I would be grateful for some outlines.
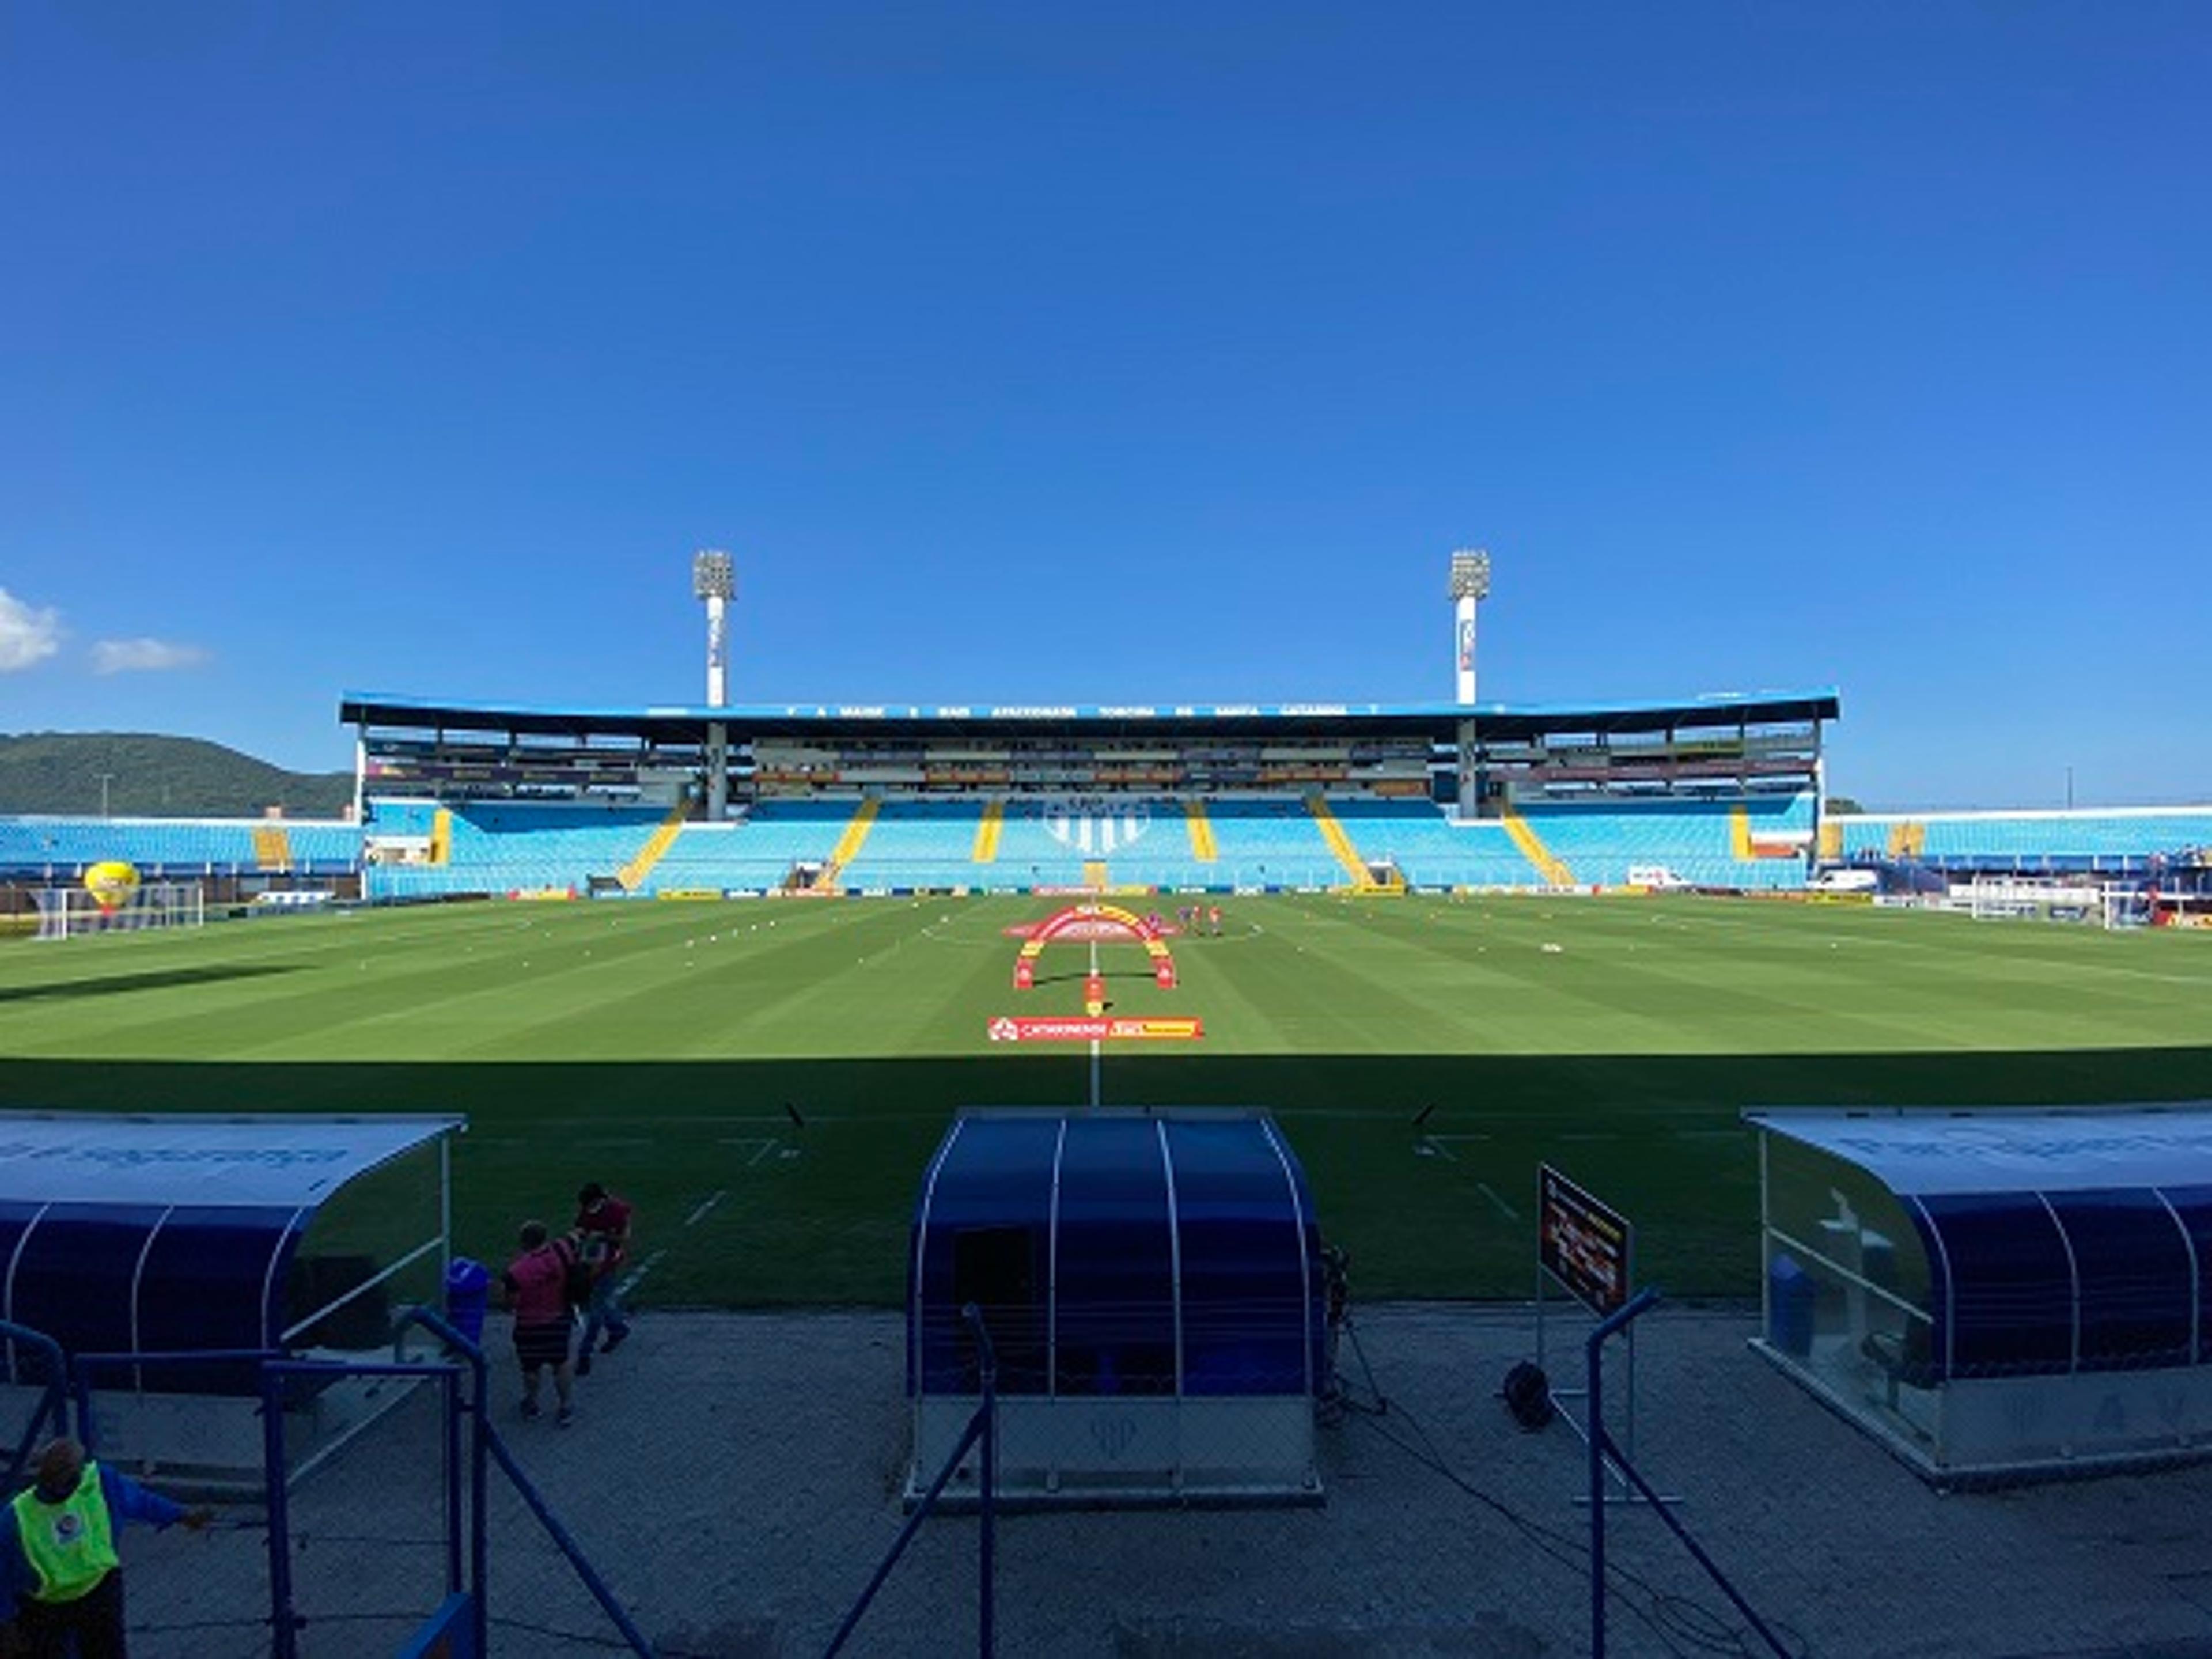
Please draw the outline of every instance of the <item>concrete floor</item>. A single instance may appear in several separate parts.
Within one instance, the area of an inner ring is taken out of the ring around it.
[[[1000,1653],[1128,1659],[1329,1659],[1348,1655],[1510,1656],[1586,1653],[1589,1617],[1581,1443],[1565,1429],[1520,1432],[1493,1395],[1506,1367],[1532,1350],[1526,1309],[1427,1305],[1359,1310],[1356,1326],[1389,1410],[1348,1416],[1321,1435],[1328,1502],[1319,1509],[1024,1514],[1002,1520],[997,1539]],[[1641,1328],[1641,1462],[1794,1652],[1837,1656],[2212,1656],[2212,1466],[1978,1494],[1940,1495],[1748,1352],[1752,1311],[1661,1309]],[[580,1422],[567,1431],[515,1417],[511,1370],[501,1375],[501,1428],[644,1629],[672,1656],[818,1654],[902,1522],[896,1495],[905,1458],[902,1317],[881,1313],[738,1315],[651,1312],[629,1345],[579,1386]],[[391,1654],[441,1588],[436,1419],[426,1399],[404,1407],[298,1491],[295,1562],[305,1653],[319,1659]],[[266,1534],[243,1512],[210,1537],[131,1533],[123,1544],[139,1659],[268,1652]],[[1626,1656],[1759,1651],[1723,1598],[1648,1510],[1613,1511],[1612,1651]],[[612,1652],[613,1631],[495,1476],[490,1590],[496,1654],[556,1659]],[[954,1516],[927,1524],[849,1649],[854,1655],[955,1655],[976,1647],[976,1522]]]

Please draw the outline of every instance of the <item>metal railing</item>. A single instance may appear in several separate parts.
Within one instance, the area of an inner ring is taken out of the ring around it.
[[[1591,1652],[1594,1659],[1604,1659],[1607,1651],[1606,1486],[1607,1462],[1628,1483],[1677,1537],[1778,1659],[1791,1659],[1789,1650],[1680,1521],[1673,1509],[1649,1483],[1610,1436],[1604,1419],[1602,1349],[1607,1340],[1625,1330],[1661,1300],[1660,1291],[1655,1286],[1642,1291],[1594,1328],[1586,1340],[1589,1507],[1590,1515]]]
[[[961,1314],[976,1340],[981,1399],[966,1427],[824,1650],[824,1659],[833,1659],[843,1648],[902,1554],[937,1505],[942,1492],[970,1450],[980,1447],[979,1520],[978,1652],[986,1659],[995,1654],[994,1550],[996,1479],[996,1356],[980,1309],[972,1303],[964,1306]]]
[[[480,1346],[431,1309],[418,1305],[404,1310],[392,1324],[395,1358],[388,1361],[309,1360],[269,1350],[215,1350],[79,1354],[70,1363],[50,1337],[0,1321],[0,1334],[36,1348],[47,1360],[47,1391],[17,1453],[20,1465],[49,1415],[58,1431],[65,1429],[68,1402],[76,1403],[79,1434],[88,1450],[95,1449],[100,1423],[94,1404],[94,1380],[104,1372],[156,1367],[252,1365],[256,1376],[262,1425],[264,1498],[267,1510],[270,1626],[274,1659],[298,1659],[303,1620],[295,1602],[285,1419],[288,1400],[298,1382],[355,1377],[410,1378],[438,1383],[442,1394],[446,1588],[447,1597],[465,1596],[477,1653],[489,1652],[489,1492],[490,1468],[495,1463],[634,1654],[653,1659],[653,1646],[489,1421],[489,1367]],[[423,1331],[444,1345],[448,1358],[412,1361],[398,1358],[398,1339],[410,1328]],[[472,1429],[464,1447],[462,1421],[465,1414]]]
[[[10,1491],[19,1483],[32,1452],[44,1437],[45,1426],[51,1421],[51,1433],[57,1436],[68,1432],[70,1368],[64,1353],[54,1339],[33,1328],[0,1319],[0,1339],[33,1349],[43,1359],[44,1382],[40,1397],[13,1450],[6,1474],[6,1483]],[[10,1351],[9,1378],[15,1376],[15,1362]]]
[[[653,1647],[513,1455],[489,1420],[487,1361],[479,1346],[430,1309],[418,1305],[404,1310],[395,1323],[395,1336],[410,1327],[428,1331],[464,1358],[472,1376],[473,1395],[469,1405],[474,1425],[471,1490],[477,1523],[471,1533],[480,1651],[489,1651],[485,1589],[488,1547],[485,1503],[488,1483],[487,1459],[496,1462],[517,1493],[632,1651],[644,1659],[653,1659]]]

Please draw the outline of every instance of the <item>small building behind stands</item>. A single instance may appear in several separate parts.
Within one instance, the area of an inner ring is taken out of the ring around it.
[[[449,1255],[450,1137],[465,1120],[444,1116],[319,1117],[284,1115],[229,1117],[0,1112],[0,1316],[52,1336],[70,1356],[272,1350],[296,1358],[392,1357],[393,1312],[412,1303],[435,1304]],[[264,1458],[255,1364],[179,1360],[91,1369],[97,1454],[112,1463],[210,1488],[258,1485]],[[287,1459],[296,1478],[402,1395],[390,1382],[345,1381],[289,1392]],[[37,1351],[9,1341],[1,1394],[11,1422],[25,1422],[46,1378]]]
[[[960,1438],[979,1401],[978,1349],[961,1313],[971,1303],[981,1310],[998,1361],[999,1497],[1017,1503],[1320,1502],[1322,1494],[1316,1461],[1314,1404],[1327,1376],[1327,1305],[1318,1230],[1304,1171],[1273,1121],[1262,1111],[1186,1109],[1063,1111],[978,1108],[957,1117],[927,1170],[911,1239],[907,1377],[915,1422],[908,1498],[924,1492]],[[974,1459],[945,1490],[955,1501],[975,1497]]]
[[[2204,1456],[2212,1438],[2212,1105],[2057,1109],[1763,1110],[1746,1115],[1760,1133],[1765,1310],[1759,1352],[1930,1480],[1944,1484],[1992,1482]]]

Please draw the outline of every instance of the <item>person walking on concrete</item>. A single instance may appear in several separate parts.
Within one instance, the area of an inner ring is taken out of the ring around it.
[[[629,1256],[632,1218],[631,1205],[608,1192],[602,1183],[591,1181],[580,1188],[575,1231],[583,1242],[584,1260],[592,1276],[587,1319],[579,1345],[575,1370],[578,1376],[589,1375],[602,1331],[605,1337],[597,1352],[611,1355],[630,1334],[630,1319],[619,1301],[621,1273]]]
[[[574,1257],[565,1240],[551,1240],[542,1221],[526,1222],[520,1234],[520,1254],[508,1265],[501,1279],[506,1300],[514,1315],[514,1343],[523,1380],[522,1416],[533,1419],[542,1414],[538,1399],[541,1371],[552,1369],[559,1426],[568,1427],[574,1419],[569,1344],[574,1327],[570,1284]]]
[[[81,1443],[63,1436],[40,1447],[33,1461],[34,1483],[0,1511],[0,1572],[8,1581],[16,1646],[4,1650],[44,1659],[126,1659],[123,1579],[115,1540],[125,1523],[137,1520],[162,1529],[179,1521],[193,1532],[205,1529],[215,1517],[211,1508],[186,1508],[88,1458]]]

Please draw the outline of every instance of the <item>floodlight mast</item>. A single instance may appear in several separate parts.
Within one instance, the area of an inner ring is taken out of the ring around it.
[[[708,624],[707,702],[711,710],[726,707],[726,605],[734,595],[734,569],[728,552],[712,549],[697,551],[693,561],[694,596],[705,602]],[[727,726],[721,720],[708,721],[706,760],[708,818],[719,823],[726,812],[728,771]]]
[[[1477,635],[1476,616],[1478,604],[1490,593],[1492,558],[1486,550],[1460,550],[1451,554],[1449,593],[1455,605],[1455,640],[1456,673],[1456,702],[1462,712],[1456,735],[1459,811],[1463,819],[1472,819],[1480,812],[1480,781],[1474,760],[1478,751],[1473,713],[1476,688],[1475,657]]]
[[[1451,555],[1449,594],[1455,604],[1455,637],[1457,675],[1456,700],[1461,706],[1470,706],[1475,702],[1476,681],[1475,660],[1477,605],[1490,592],[1492,564],[1490,554],[1485,550],[1462,550]]]

